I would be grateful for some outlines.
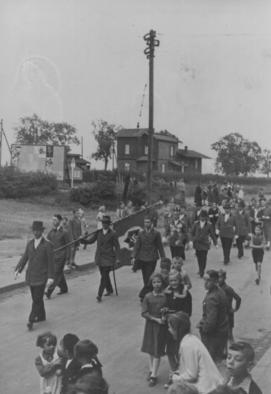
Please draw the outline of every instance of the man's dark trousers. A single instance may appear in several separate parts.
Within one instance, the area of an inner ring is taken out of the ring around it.
[[[203,277],[205,271],[207,259],[207,256],[208,250],[196,250],[196,256],[198,261],[199,271],[200,276]]]
[[[104,290],[106,289],[108,293],[113,293],[113,289],[110,278],[110,272],[112,268],[113,267],[105,267],[99,266],[99,270],[101,275],[100,284],[98,292],[98,296],[101,297],[102,297]]]
[[[36,286],[30,286],[31,295],[32,297],[32,309],[29,316],[29,321],[32,322],[42,321],[46,319],[46,315],[45,310],[43,298],[46,285],[45,282],[44,284]]]
[[[62,293],[66,293],[68,292],[68,288],[67,283],[65,278],[64,273],[65,262],[60,262],[56,261],[55,264],[55,277],[54,282],[47,291],[47,294],[50,296],[53,292],[56,286],[57,286],[60,288],[60,292]]]
[[[151,291],[150,280],[151,275],[152,275],[155,270],[157,262],[158,261],[149,261],[147,262],[143,261],[139,261],[137,265],[141,268],[143,280],[144,285],[139,294],[140,299],[143,300],[144,296],[149,292]]]
[[[237,240],[236,238],[236,243],[238,251],[238,258],[240,258],[244,256],[244,251],[243,244],[246,238],[245,236],[238,236]]]
[[[201,333],[201,339],[203,343],[206,347],[210,354],[212,358],[215,362],[219,362],[223,360],[224,356],[224,352],[227,344],[228,334],[228,332],[224,332],[226,333],[222,333],[215,335],[208,335]]]
[[[221,237],[221,242],[223,251],[224,259],[224,264],[228,264],[230,260],[230,253],[233,240],[233,238],[231,238]]]

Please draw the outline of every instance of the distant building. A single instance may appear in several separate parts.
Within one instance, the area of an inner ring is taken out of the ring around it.
[[[65,182],[70,182],[71,176],[71,163],[73,158],[75,161],[75,166],[73,175],[74,177],[74,181],[82,181],[83,177],[83,171],[90,168],[90,163],[82,158],[81,155],[77,154],[69,153],[69,149],[67,146],[59,145],[20,145],[14,144],[12,147],[12,164],[21,171],[26,172],[36,172],[38,171],[52,174],[56,176],[57,180]]]
[[[201,174],[202,170],[202,159],[210,159],[210,157],[190,149],[186,146],[185,145],[184,149],[178,149],[176,153],[176,160],[181,166],[181,172],[184,173],[197,173]]]
[[[201,173],[202,167],[202,159],[208,157],[192,150],[184,149],[178,149],[179,140],[177,137],[165,130],[158,133],[154,133],[153,144],[153,170],[163,173],[170,171],[175,171],[183,173],[191,172],[196,173]],[[149,147],[148,140],[148,129],[123,129],[117,132],[117,168],[121,171],[135,171],[146,172],[148,164],[148,151]]]

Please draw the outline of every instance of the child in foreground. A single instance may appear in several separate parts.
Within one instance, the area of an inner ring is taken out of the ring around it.
[[[254,351],[252,347],[249,343],[239,341],[231,344],[228,350],[228,354],[226,362],[226,365],[230,375],[230,378],[226,385],[234,389],[242,389],[248,394],[262,394],[262,392],[250,375],[249,370],[252,367],[255,355]]]
[[[39,356],[35,360],[35,365],[41,377],[40,380],[40,394],[60,394],[62,385],[62,379],[61,375],[62,371],[62,367],[61,360],[57,354],[56,349],[57,340],[56,336],[50,332],[46,332],[40,335],[39,335],[36,342],[36,346],[40,347],[42,351]]]
[[[148,377],[149,382],[149,386],[154,386],[157,382],[157,375],[161,357],[165,355],[166,335],[167,329],[166,322],[162,313],[162,309],[166,306],[166,297],[163,291],[164,287],[164,281],[162,275],[158,273],[152,275],[151,280],[153,291],[146,294],[143,300],[141,316],[146,319],[143,341],[141,351],[149,354],[150,359],[149,366],[150,369]]]

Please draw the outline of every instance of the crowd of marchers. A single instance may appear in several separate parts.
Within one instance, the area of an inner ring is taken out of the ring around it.
[[[227,197],[214,202],[195,189],[195,206],[192,211],[172,200],[163,205],[163,231],[156,229],[159,216],[156,211],[145,217],[143,228],[132,234],[133,240],[129,243],[133,271],[141,270],[143,286],[139,293],[142,317],[146,320],[141,350],[149,355],[149,372],[147,376],[148,386],[157,386],[161,357],[167,355],[169,368],[169,379],[163,384],[170,394],[244,393],[257,394],[262,393],[248,371],[254,360],[254,351],[249,343],[237,341],[233,339],[234,314],[241,306],[241,297],[226,281],[226,270],[207,270],[208,254],[212,242],[216,247],[221,242],[224,266],[230,265],[230,255],[235,244],[239,260],[244,256],[244,247],[250,247],[256,270],[256,284],[260,285],[262,264],[265,250],[270,247],[269,228],[271,221],[271,211],[263,195],[247,204],[243,195],[230,195],[227,185]],[[43,296],[50,298],[56,286],[60,287],[60,294],[67,293],[68,289],[64,273],[64,265],[75,266],[75,254],[81,242],[85,245],[96,243],[95,261],[100,273],[97,300],[100,304],[104,296],[110,296],[113,292],[110,276],[112,270],[119,261],[120,247],[118,237],[111,225],[111,218],[105,211],[105,207],[100,208],[97,217],[98,230],[88,236],[83,211],[77,210],[65,228],[65,220],[58,214],[54,215],[52,228],[45,238],[43,222],[34,221],[32,227],[34,238],[27,244],[26,249],[16,268],[16,274],[20,273],[27,264],[26,279],[31,291],[32,307],[27,325],[31,331],[34,323],[46,320]],[[63,337],[58,346],[56,336],[47,332],[38,337],[36,345],[43,350],[34,362],[41,377],[41,393],[62,394],[107,394],[108,385],[102,374],[102,365],[97,356],[99,348],[89,339],[81,340],[74,334],[69,333]],[[195,300],[193,296],[193,283],[184,268],[187,250],[191,248],[195,250],[199,276],[203,278],[206,291],[204,300]],[[190,320],[195,302],[202,302],[202,317],[198,323],[199,337],[190,332]],[[218,366],[226,360],[228,379],[222,378]],[[166,256],[165,245],[169,246],[171,256]],[[71,247],[64,247],[70,244],[70,233],[74,240]],[[120,206],[118,210],[125,210],[126,206]],[[119,217],[124,214],[117,211]]]

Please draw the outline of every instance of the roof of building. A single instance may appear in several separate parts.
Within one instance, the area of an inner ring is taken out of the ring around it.
[[[140,137],[145,134],[148,135],[148,129],[140,129],[134,128],[136,129],[122,129],[117,132],[117,137]]]
[[[205,155],[200,153],[193,150],[185,149],[179,149],[176,151],[176,155],[180,157],[195,158],[209,159],[211,158]]]
[[[149,130],[146,128],[142,128],[138,129],[136,128],[134,129],[122,129],[117,132],[117,138],[127,137],[134,138],[140,137],[144,135],[148,135]],[[174,142],[177,143],[179,139],[175,136],[170,134],[171,133],[166,134],[162,133],[154,133],[154,139],[162,141]]]

